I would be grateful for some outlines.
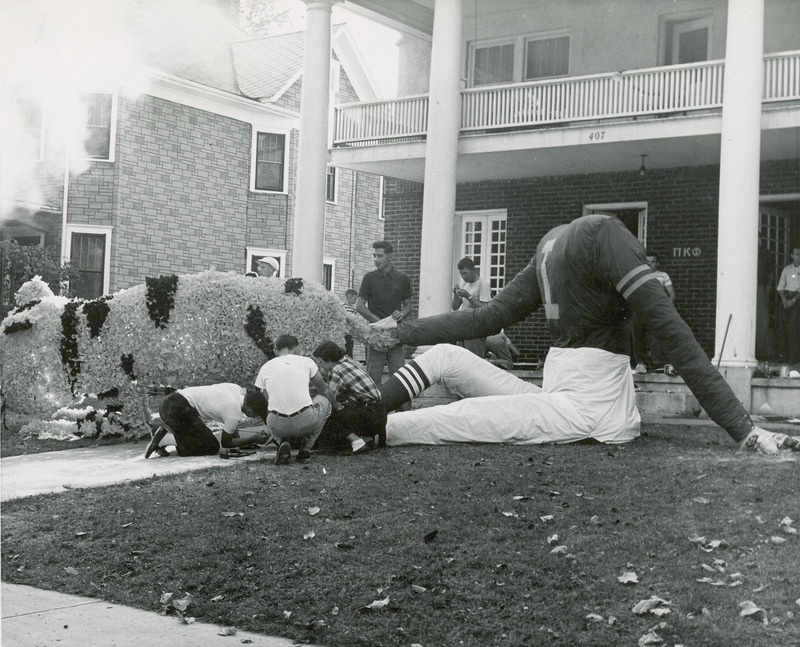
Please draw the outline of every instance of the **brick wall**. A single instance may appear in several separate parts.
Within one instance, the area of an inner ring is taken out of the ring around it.
[[[459,184],[456,199],[456,210],[506,209],[508,221],[507,277],[511,278],[528,263],[541,237],[554,226],[568,222],[582,215],[584,204],[601,203],[648,202],[648,248],[659,252],[662,267],[672,278],[676,292],[676,307],[708,354],[713,355],[715,329],[717,237],[719,166],[651,170],[644,179],[636,173],[616,173],[535,178],[507,181]],[[419,275],[419,256],[422,215],[422,185],[392,180],[387,182],[385,202],[385,237],[395,243],[397,267],[410,275],[417,291]],[[549,346],[543,315],[540,311],[508,330],[509,335],[523,353],[522,361],[534,361],[544,357]],[[797,168],[793,161],[765,163],[762,167],[762,193],[780,194],[798,191]]]
[[[144,282],[145,277],[169,273],[188,273],[210,269],[243,271],[249,177],[250,126],[245,123],[154,97],[144,95],[132,101],[120,101],[120,127],[117,144],[117,205],[113,246],[117,253],[112,256],[112,291]]]

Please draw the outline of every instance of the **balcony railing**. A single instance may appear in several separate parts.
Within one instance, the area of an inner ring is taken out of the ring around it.
[[[464,133],[504,131],[601,119],[664,115],[721,108],[723,96],[724,61],[707,62],[557,79],[520,84],[472,88],[463,91],[460,130]],[[427,130],[428,96],[420,95],[387,101],[343,105],[336,108],[334,146],[366,146],[380,143],[424,140]],[[770,102],[800,99],[800,51],[765,56],[763,101]]]

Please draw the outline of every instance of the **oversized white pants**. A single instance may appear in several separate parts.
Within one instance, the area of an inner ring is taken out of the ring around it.
[[[625,443],[639,435],[640,417],[636,408],[633,384],[628,357],[593,348],[566,349],[551,348],[545,362],[542,388],[522,380],[457,346],[441,343],[414,359],[432,384],[440,382],[463,399],[450,404],[390,414],[387,423],[387,444],[391,446],[418,444],[477,443],[529,444],[566,443],[592,438],[605,443]]]

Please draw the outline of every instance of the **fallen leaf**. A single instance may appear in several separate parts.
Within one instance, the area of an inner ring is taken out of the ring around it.
[[[651,610],[650,612],[658,617],[660,617],[668,614],[672,611],[669,608],[659,607]]]
[[[741,609],[740,616],[761,622],[767,626],[768,622],[766,611],[756,605],[751,601],[745,601],[738,604]]]
[[[223,627],[218,630],[218,635],[223,636],[232,636],[236,635],[237,631],[236,627]]]
[[[558,540],[558,534],[553,534],[547,538],[547,542],[550,546]]]
[[[598,525],[600,524],[600,520],[598,516],[596,515],[595,515],[590,518],[590,522],[594,525]]]
[[[338,606],[334,606],[332,610],[331,609],[331,614],[336,616],[337,615],[339,614],[339,610],[340,611]]]
[[[714,580],[708,577],[704,577],[706,578],[702,578],[695,580],[699,583],[705,583],[709,584],[713,586],[726,586],[726,584],[719,580]]]
[[[241,512],[223,512],[223,516],[226,517],[232,517],[239,516],[243,517],[245,513]]]
[[[79,571],[76,568],[72,567],[66,567],[64,569],[67,574],[74,576],[79,575]]]
[[[174,594],[171,592],[163,592],[160,599],[160,604],[165,605],[169,604]]]
[[[595,623],[598,622],[603,622],[604,618],[600,615],[592,613],[591,613],[584,617],[587,621]]]
[[[706,504],[710,503],[709,499],[708,499],[704,497],[696,497],[691,500],[699,504]]]
[[[516,495],[512,498],[515,500],[519,501],[523,501],[530,500],[530,497],[525,495]]]
[[[701,563],[700,566],[705,570],[714,573],[718,571],[714,568],[704,563]]]
[[[638,642],[639,647],[644,647],[648,645],[651,645],[663,643],[663,639],[654,631],[652,630],[641,637]]]
[[[391,598],[387,597],[382,600],[376,600],[365,606],[360,608],[361,611],[365,611],[380,610],[387,606]]]
[[[540,516],[540,520],[544,523],[553,523],[554,521],[554,516],[552,515],[543,515],[545,516]]]
[[[787,539],[777,536],[772,536],[770,539],[771,542],[779,545],[784,543],[788,540]]]
[[[253,640],[248,638],[245,638],[240,640],[240,642],[244,644],[252,644],[253,642]]]
[[[133,522],[129,522],[122,525],[121,528],[127,528],[133,525]]]
[[[617,578],[620,583],[625,584],[634,584],[638,583],[638,575],[634,572],[626,572]]]
[[[318,507],[309,507],[308,510],[309,515],[312,516],[316,515],[320,512],[320,508]]]
[[[438,530],[433,530],[425,535],[423,539],[424,539],[424,543],[428,544],[435,540],[435,539],[438,534]]]
[[[550,551],[552,555],[553,554],[565,554],[567,551],[567,546],[565,545],[559,545],[554,548],[554,549]]]
[[[223,595],[218,595],[210,599],[211,602],[216,602],[220,601],[225,598],[224,597]]]
[[[88,532],[80,531],[78,532],[76,532],[75,535],[77,537],[84,537],[88,535],[89,534]]]
[[[181,620],[183,624],[190,625],[195,623],[196,619],[193,617],[181,617],[180,620]]]
[[[503,516],[510,517],[515,517],[519,516],[514,512],[510,512],[502,511]]]
[[[661,605],[669,606],[671,603],[656,596],[652,596],[648,599],[639,601],[633,608],[632,612],[638,615],[642,615],[649,612],[653,609],[658,607]]]
[[[427,588],[417,585],[412,585],[412,591],[416,593],[423,593],[427,591]]]
[[[354,549],[354,545],[346,543],[337,542],[334,544],[338,549],[345,550],[350,550]]]
[[[188,607],[194,603],[194,599],[192,595],[187,593],[184,597],[178,600],[172,599],[171,604],[177,611],[184,612]]]
[[[303,537],[304,540],[310,539],[315,537],[315,533],[313,530],[309,532],[304,534]]]
[[[285,620],[289,620],[293,612],[286,610],[283,611],[283,616]]]

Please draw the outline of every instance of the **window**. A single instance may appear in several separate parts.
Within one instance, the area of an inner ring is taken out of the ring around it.
[[[92,159],[111,160],[112,94],[89,93],[82,96],[81,98],[85,111],[84,123],[85,129],[84,150],[86,157]]]
[[[279,263],[279,270],[273,275],[276,277],[284,278],[286,274],[286,250],[282,250],[269,248],[251,247],[246,247],[246,272],[257,272],[257,260],[266,256],[274,258]]]
[[[643,246],[647,246],[647,202],[635,202],[633,203],[623,203],[589,204],[585,205],[583,211],[584,215],[593,214],[604,214],[616,217],[623,222],[629,231],[636,236]]]
[[[79,271],[80,278],[75,281],[71,287],[77,296],[86,299],[93,299],[109,292],[109,282],[110,260],[109,255],[110,247],[111,227],[104,227],[84,225],[80,226],[68,225],[67,230],[67,239],[68,245],[67,256]]]
[[[333,291],[334,284],[335,268],[335,260],[325,258],[323,264],[323,284],[325,288],[329,291]]]
[[[470,77],[472,86],[514,83],[567,75],[569,71],[571,36],[562,31],[527,37],[520,36],[516,38],[470,45]]]
[[[37,99],[31,98],[19,98],[17,102],[16,153],[16,160],[21,162],[26,161],[40,161],[43,157],[43,114],[41,102]]]
[[[679,65],[710,60],[711,56],[712,16],[694,14],[677,19],[673,16],[662,21],[661,32],[662,40],[663,60],[665,65]]]
[[[285,135],[265,132],[256,132],[256,148],[255,171],[254,189],[258,191],[269,191],[284,192],[285,160]]]
[[[453,265],[455,267],[459,259],[465,257],[471,258],[480,272],[481,276],[487,280],[490,286],[493,297],[505,286],[506,242],[506,210],[483,212],[469,212],[459,213],[461,230],[458,237],[459,245]],[[454,281],[458,279],[457,270],[454,270]]]
[[[335,203],[337,199],[338,188],[337,183],[338,176],[336,168],[328,165],[326,175],[326,201],[328,202]]]
[[[500,84],[514,81],[514,44],[507,44],[487,47],[476,47],[474,53],[473,86]]]
[[[562,37],[532,40],[528,41],[526,47],[526,55],[525,80],[534,80],[543,78],[568,75],[569,69],[569,59],[570,39],[567,35]]]

